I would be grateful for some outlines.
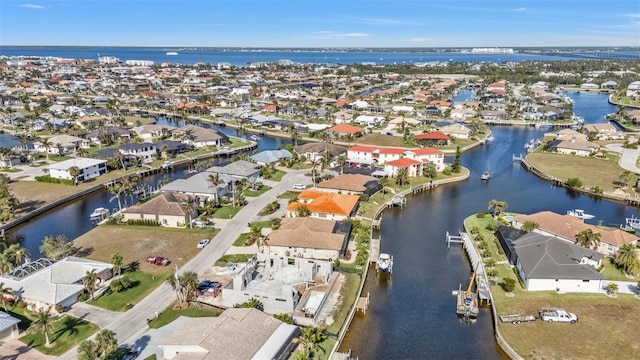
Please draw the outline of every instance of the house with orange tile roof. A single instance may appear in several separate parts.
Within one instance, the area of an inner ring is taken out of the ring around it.
[[[520,215],[513,218],[513,226],[520,229],[525,221],[534,221],[539,225],[539,229],[534,230],[544,235],[551,236],[575,243],[576,237],[581,231],[589,229],[596,233],[600,233],[601,237],[600,242],[594,250],[599,252],[608,256],[614,256],[617,251],[622,245],[627,244],[637,245],[639,237],[619,229],[609,229],[599,227],[585,223],[581,219],[568,215],[563,215],[548,211],[544,211],[528,215]]]
[[[287,207],[287,217],[297,217],[297,209],[300,207],[306,207],[310,212],[310,216],[324,219],[337,220],[343,220],[355,216],[357,210],[359,205],[359,196],[355,195],[339,194],[329,193],[316,190],[305,190],[298,195],[298,201],[290,203]]]
[[[346,124],[340,124],[335,126],[334,126],[326,130],[328,133],[340,136],[347,136],[351,135],[355,136],[363,134],[362,133],[365,129],[360,127]]]

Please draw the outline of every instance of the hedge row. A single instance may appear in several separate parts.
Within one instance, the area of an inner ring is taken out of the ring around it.
[[[36,176],[35,179],[38,182],[51,183],[69,185],[74,185],[74,181],[72,180],[53,178],[48,175],[44,175],[42,176]]]

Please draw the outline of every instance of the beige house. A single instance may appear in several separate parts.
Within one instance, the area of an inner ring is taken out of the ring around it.
[[[588,156],[595,152],[599,150],[599,145],[579,138],[573,138],[566,140],[555,140],[551,142],[546,147],[558,153],[570,155],[584,156]]]
[[[438,129],[441,132],[452,137],[463,139],[470,138],[473,132],[473,130],[466,126],[462,124],[451,124]]]
[[[584,223],[581,219],[568,215],[563,215],[547,211],[543,211],[529,215],[522,215],[516,216],[513,220],[514,227],[519,229],[527,221],[534,221],[539,225],[539,229],[534,230],[539,233],[573,242],[576,242],[576,237],[581,231],[589,229],[596,233],[601,233],[601,238],[600,243],[595,250],[605,255],[613,256],[622,245],[629,243],[634,245],[638,243],[639,237],[633,234],[628,233],[619,229],[607,229]]]
[[[197,198],[183,193],[163,192],[139,206],[132,206],[122,211],[125,221],[146,219],[158,221],[159,224],[166,227],[182,227],[197,217],[197,209],[191,213],[187,213],[181,205],[184,200],[191,198],[198,202]]]
[[[345,253],[351,231],[351,224],[348,222],[342,222],[309,217],[303,217],[301,218],[284,218],[279,229],[275,230],[268,234],[265,241],[266,251],[271,254],[287,257],[299,257],[313,259],[331,260],[342,258]]]

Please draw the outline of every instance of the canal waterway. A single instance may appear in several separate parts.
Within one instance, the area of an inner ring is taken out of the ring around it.
[[[481,210],[487,210],[488,201],[495,199],[508,202],[508,211],[527,213],[548,210],[563,213],[570,209],[579,208],[597,216],[589,222],[616,226],[624,221],[625,217],[638,216],[638,209],[620,204],[596,199],[559,188],[541,180],[512,162],[512,154],[525,153],[524,146],[529,140],[542,137],[544,131],[531,127],[492,127],[496,141],[461,155],[462,164],[471,171],[471,177],[466,182],[442,186],[422,194],[409,197],[407,205],[403,210],[397,208],[384,212],[381,232],[383,252],[393,254],[395,262],[393,275],[388,279],[377,278],[373,272],[365,284],[364,293],[371,294],[371,305],[366,315],[356,315],[340,351],[353,350],[353,355],[363,359],[402,359],[457,358],[490,359],[501,357],[494,343],[489,309],[482,309],[476,324],[465,324],[455,316],[455,300],[450,291],[468,283],[470,269],[464,252],[458,247],[447,248],[444,240],[445,232],[456,232],[461,229],[464,218]],[[95,207],[115,208],[117,201],[108,202],[112,195],[104,189],[59,207],[8,231],[9,236],[22,238],[22,244],[34,254],[39,254],[38,247],[45,236],[63,234],[72,239],[85,233],[93,227],[88,218]],[[576,102],[576,112],[588,122],[601,122],[604,115],[613,111],[606,100],[606,95],[596,94],[568,93]],[[286,139],[261,137],[258,150],[273,149],[290,142]],[[174,172],[147,177],[143,182],[154,185],[165,177],[177,178],[184,176],[182,168]],[[487,182],[480,182],[480,174],[488,169],[496,174]],[[230,135],[238,135],[237,130],[204,124]],[[182,122],[158,119],[159,124],[182,126]]]

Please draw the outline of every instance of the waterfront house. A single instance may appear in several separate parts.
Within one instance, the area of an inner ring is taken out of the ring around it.
[[[135,156],[142,163],[149,163],[154,161],[157,150],[156,145],[152,143],[127,143],[119,146],[118,150],[121,154],[131,156]]]
[[[554,140],[547,143],[546,148],[555,152],[563,154],[582,156],[588,156],[596,152],[601,147],[597,144],[593,143],[589,141],[576,138],[572,138],[568,140]]]
[[[211,146],[221,146],[225,143],[229,143],[229,138],[225,135],[218,131],[194,125],[186,125],[183,127],[177,128],[171,131],[172,137],[194,147],[199,148]]]
[[[70,172],[71,168],[77,167],[79,171],[79,174],[76,180],[78,182],[82,182],[87,181],[107,173],[107,168],[105,160],[86,158],[78,157],[55,163],[53,163],[47,167],[50,177],[60,179],[73,180],[73,177]]]
[[[193,199],[198,205],[199,199],[191,195],[169,192],[162,192],[151,199],[140,205],[130,207],[122,211],[124,221],[135,220],[150,220],[157,221],[161,226],[170,227],[182,227],[189,223],[190,220],[194,220],[197,215],[197,209],[189,213],[182,207],[182,203],[188,199]]]
[[[283,257],[294,257],[310,259],[334,260],[343,258],[345,254],[351,231],[351,222],[328,220],[311,217],[303,217],[301,218],[284,218],[279,228],[270,232],[267,236],[265,242],[267,253]]]
[[[271,359],[279,360],[288,358],[297,345],[293,340],[298,336],[299,330],[297,326],[285,323],[259,310],[252,308],[229,308],[216,317],[191,318],[187,316],[183,324],[162,341],[159,347],[162,351],[163,359],[176,360],[186,360],[194,359],[203,360],[226,359],[250,359],[254,360]],[[240,340],[243,346],[238,346]]]
[[[357,145],[348,149],[348,163],[353,164],[372,166],[386,166],[387,163],[405,158],[421,163],[421,165],[412,162],[409,164],[406,162],[395,163],[391,164],[389,169],[393,171],[394,168],[411,165],[415,167],[415,172],[418,176],[422,174],[422,168],[425,163],[432,163],[438,172],[442,171],[445,167],[444,160],[444,152],[433,148],[424,148],[410,149],[372,146]]]
[[[163,126],[152,124],[148,124],[131,128],[133,132],[134,132],[144,141],[150,142],[156,139],[163,137],[169,136],[171,132],[176,129],[176,127],[164,125]]]
[[[107,127],[109,128],[100,129],[89,132],[86,136],[90,141],[96,144],[102,145],[108,138],[110,142],[129,141],[131,137],[129,130],[124,128],[114,127]]]
[[[640,100],[640,81],[635,81],[630,83],[627,87],[626,92],[626,97],[628,97],[632,98],[636,100]]]
[[[228,163],[222,166],[214,166],[209,168],[204,171],[210,173],[216,173],[225,176],[237,179],[238,180],[243,179],[258,179],[260,171],[261,165],[251,162],[243,160],[239,160],[234,162]]]
[[[517,259],[516,266],[527,291],[547,291],[596,293],[602,291],[603,276],[595,269],[601,265],[603,255],[594,251],[554,237],[534,232],[530,232],[516,239],[513,243]]]
[[[43,258],[23,264],[8,274],[0,275],[0,283],[4,283],[5,287],[12,289],[13,294],[23,299],[27,304],[27,308],[32,311],[37,311],[52,306],[52,311],[56,312],[56,304],[67,308],[77,302],[78,295],[84,292],[84,287],[82,280],[88,271],[95,270],[98,276],[98,287],[105,283],[104,282],[112,277],[112,264],[76,257],[67,257],[58,261]]]
[[[277,150],[266,150],[259,153],[251,156],[250,158],[254,161],[261,165],[274,163],[279,161],[282,159],[288,159],[294,157],[288,150],[284,149],[279,149]]]
[[[624,139],[624,135],[622,132],[618,132],[616,128],[612,124],[608,123],[597,123],[593,124],[585,124],[583,128],[584,130],[590,138],[601,140],[613,140]]]
[[[320,182],[317,186],[317,188],[322,191],[334,193],[340,193],[362,195],[360,194],[372,195],[381,189],[382,187],[379,183],[377,178],[370,176],[359,174],[342,174],[330,179]]]
[[[365,129],[360,127],[346,124],[340,124],[332,127],[326,130],[326,132],[335,136],[360,136]]]
[[[296,217],[298,207],[305,207],[309,210],[310,216],[324,219],[339,220],[343,220],[355,216],[359,203],[359,196],[353,195],[330,193],[314,190],[304,190],[298,196],[298,201],[292,202],[287,206],[287,217]]]
[[[309,142],[305,144],[299,145],[294,147],[293,150],[300,155],[311,161],[318,160],[322,157],[324,153],[328,152],[333,157],[346,152],[348,148],[341,146],[328,143]]]
[[[547,211],[540,212],[528,215],[519,215],[513,218],[513,223],[514,227],[519,228],[528,220],[536,222],[540,227],[534,231],[542,234],[554,237],[575,243],[576,237],[581,231],[589,229],[596,233],[601,233],[601,239],[596,249],[599,252],[608,256],[614,256],[618,249],[623,245],[628,243],[635,246],[640,238],[633,234],[628,233],[619,229],[603,228],[584,223],[581,219],[568,215],[563,215]]]
[[[160,190],[162,192],[171,192],[187,194],[202,199],[207,199],[216,200],[228,194],[231,187],[231,183],[235,180],[224,175],[220,176],[221,183],[214,186],[209,179],[211,173],[205,172],[200,172],[184,179],[177,179],[168,184],[164,185]]]
[[[451,139],[448,135],[443,133],[439,131],[434,131],[434,132],[419,134],[415,137],[417,141],[421,144],[425,146],[449,146]]]
[[[77,149],[82,148],[86,149],[90,148],[90,142],[89,140],[70,135],[63,134],[59,135],[51,136],[48,140],[50,144],[48,148],[44,147],[41,142],[34,142],[34,149],[39,152],[48,152],[49,154],[62,155],[75,152]]]
[[[449,124],[438,129],[441,132],[452,137],[462,139],[466,139],[470,138],[473,133],[473,129],[463,124],[459,123]]]

